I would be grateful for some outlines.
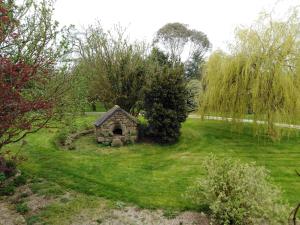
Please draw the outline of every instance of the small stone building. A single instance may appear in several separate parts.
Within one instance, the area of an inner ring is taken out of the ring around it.
[[[131,115],[117,105],[116,105],[103,115],[99,120],[94,123],[95,127],[95,131],[97,142],[109,145],[114,141],[115,142],[118,138],[123,144],[130,143],[134,143],[137,139],[138,126],[138,122],[136,118]]]

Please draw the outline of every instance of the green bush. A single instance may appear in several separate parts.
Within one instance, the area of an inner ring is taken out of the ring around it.
[[[148,124],[140,123],[138,125],[138,140],[141,141],[145,139],[148,135]]]
[[[180,133],[181,123],[184,122],[187,117],[187,91],[185,82],[183,76],[183,69],[179,64],[173,67],[163,66],[159,68],[153,76],[151,83],[145,91],[144,105],[145,117],[149,124],[149,130],[147,131],[154,141],[164,144],[174,143],[178,140]]]
[[[28,212],[29,210],[29,208],[26,203],[19,203],[17,204],[16,205],[16,211],[19,213],[24,214]]]
[[[60,130],[57,135],[56,138],[59,143],[63,145],[64,145],[67,138],[69,134],[68,128],[67,130],[66,128],[61,130]]]
[[[23,175],[19,175],[21,176],[17,176],[13,181],[13,185],[16,187],[20,187],[19,186],[27,184],[26,183],[26,177]]]
[[[2,172],[0,172],[0,184],[6,179],[5,174]]]
[[[204,161],[204,168],[206,172],[206,176],[196,181],[194,185],[187,192],[186,197],[198,206],[208,204],[211,212],[212,217],[217,224],[232,225],[277,225],[286,223],[289,213],[288,207],[281,199],[281,193],[279,189],[270,182],[270,177],[268,172],[265,168],[256,166],[253,163],[249,164],[244,164],[239,161],[235,161],[231,159],[216,160],[213,155]]]
[[[0,188],[0,196],[2,196],[13,195],[15,192],[15,186],[14,188],[13,184],[10,184],[2,186]]]
[[[77,132],[78,131],[78,127],[76,125],[72,124],[69,125],[61,129],[60,130],[56,136],[56,140],[62,145],[65,145],[66,143],[67,138],[68,140],[69,135]]]
[[[2,156],[0,156],[0,173],[4,173],[6,179],[7,178],[8,178],[15,175],[17,171],[16,168],[16,160],[12,158],[13,159],[7,159]]]

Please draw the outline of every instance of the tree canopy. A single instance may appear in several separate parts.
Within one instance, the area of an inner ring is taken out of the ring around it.
[[[202,32],[194,29],[188,29],[188,25],[176,22],[177,23],[169,23],[165,25],[158,30],[154,39],[154,43],[162,46],[170,56],[171,59],[176,61],[181,59],[181,56],[186,47],[187,49],[189,55],[188,58],[194,55],[204,55],[208,51],[211,46],[211,44],[208,39],[206,35]]]
[[[274,124],[277,122],[294,124],[299,114],[300,74],[300,28],[299,17],[294,11],[285,21],[273,21],[270,14],[263,14],[255,24],[250,27],[237,29],[235,42],[231,46],[231,53],[216,52],[211,55],[206,66],[205,83],[206,88],[205,93],[202,99],[202,109],[204,113],[211,113],[220,115],[226,117],[232,117],[235,122],[249,114],[253,116],[255,127],[255,133],[266,133],[274,139],[280,138],[282,134]],[[258,120],[265,121],[265,124],[257,124]]]
[[[99,23],[94,26],[91,26],[84,32],[83,37],[78,39],[79,51],[80,57],[77,65],[84,69],[81,76],[89,76],[88,88],[88,97],[92,100],[97,100],[103,103],[107,109],[116,104],[134,115],[138,114],[141,104],[143,87],[146,81],[146,45],[139,42],[131,43],[125,35],[125,29],[118,27],[111,31],[104,31]]]
[[[62,103],[62,98],[65,91],[65,79],[63,71],[57,68],[58,63],[62,63],[67,53],[70,49],[68,43],[68,38],[58,35],[58,26],[57,22],[53,20],[53,6],[51,1],[42,1],[38,3],[34,1],[25,1],[23,5],[18,5],[15,1],[11,0],[9,1],[0,1],[0,79],[0,148],[5,145],[10,143],[19,141],[29,133],[35,132],[45,126],[49,120],[53,118],[57,113],[56,106]]]

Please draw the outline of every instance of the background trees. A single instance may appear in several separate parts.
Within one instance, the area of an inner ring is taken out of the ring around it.
[[[202,32],[194,29],[189,29],[188,25],[180,23],[168,23],[158,30],[156,35],[154,39],[154,43],[156,47],[161,48],[170,58],[173,63],[184,63],[184,77],[187,83],[188,95],[188,107],[190,112],[197,110],[199,105],[198,97],[201,92],[201,82],[203,74],[203,67],[205,63],[205,55],[209,50],[211,48],[211,44],[208,39],[206,35]],[[197,86],[199,88],[197,91]]]
[[[81,76],[88,76],[88,97],[94,101],[97,100],[104,103],[105,107],[109,108],[116,104],[136,116],[139,111],[143,97],[142,93],[146,80],[146,46],[142,43],[130,43],[127,37],[125,37],[124,30],[119,27],[111,32],[109,31],[105,32],[99,24],[98,25],[89,27],[85,32],[82,39],[78,39],[80,58],[78,62],[77,67],[85,68]]]
[[[68,59],[66,56],[71,52],[69,34],[70,29],[65,27],[61,29],[58,28],[58,22],[53,20],[53,2],[45,0],[38,2],[36,1],[26,0],[21,4],[14,1],[3,1],[2,5],[6,7],[7,15],[2,15],[2,18],[9,18],[9,25],[2,26],[1,35],[2,36],[0,44],[1,56],[9,58],[14,62],[22,61],[31,65],[37,64],[42,68],[53,69],[58,60],[61,63]]]
[[[236,33],[236,42],[232,46],[232,50],[231,54],[227,54],[219,52],[214,53],[208,60],[205,78],[205,83],[207,87],[203,99],[203,106],[204,112],[217,114],[228,117],[232,117],[234,121],[238,122],[238,119],[243,118],[246,114],[251,113],[255,122],[259,120],[267,121],[265,126],[260,125],[256,126],[256,133],[266,133],[274,139],[278,138],[282,135],[278,128],[273,124],[276,122],[289,123],[294,124],[299,114],[299,95],[300,91],[299,80],[299,65],[300,43],[298,38],[300,34],[299,17],[294,13],[285,21],[273,21],[270,15],[264,14],[257,23],[248,28],[238,29]]]
[[[169,54],[172,61],[181,60],[184,50],[186,50],[188,54],[188,58],[192,57],[197,55],[198,57],[205,54],[209,49],[212,46],[207,37],[203,32],[188,28],[188,25],[176,22],[177,23],[169,23],[165,25],[158,30],[156,35],[154,39],[154,44],[158,45],[158,47],[161,47]]]

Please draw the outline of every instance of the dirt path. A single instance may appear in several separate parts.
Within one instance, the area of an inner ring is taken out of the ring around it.
[[[23,216],[17,213],[15,209],[12,207],[14,206],[2,200],[0,200],[0,225],[26,225],[26,222]]]
[[[85,214],[84,212],[76,217],[71,224],[74,225],[95,225],[99,224],[104,225],[209,225],[209,221],[205,215],[201,213],[193,212],[185,212],[181,213],[173,218],[167,218],[163,215],[163,211],[159,210],[150,210],[140,209],[133,207],[126,207],[121,209],[115,209],[109,210],[101,215],[98,214],[97,217]]]
[[[119,206],[119,203],[114,206],[109,205],[115,203],[99,198],[95,199],[99,203],[97,207],[83,207],[76,209],[74,214],[68,215],[69,219],[65,220],[63,211],[64,207],[62,207],[62,214],[58,213],[51,215],[56,217],[54,225],[124,225],[209,225],[209,219],[204,213],[190,212],[189,211],[180,213],[173,212],[167,213],[162,210],[153,210],[141,209],[134,206],[125,205]],[[66,193],[57,198],[53,198],[38,194],[32,192],[28,185],[17,188],[16,192],[13,196],[2,197],[0,200],[0,225],[27,225],[26,220],[32,216],[39,215],[45,209],[53,204],[57,206],[61,204],[61,199],[63,198],[75,202],[78,197],[76,193]],[[28,208],[28,212],[21,214],[17,212],[16,207],[17,203],[25,203]],[[48,220],[45,221],[42,219],[32,224],[42,224]]]

